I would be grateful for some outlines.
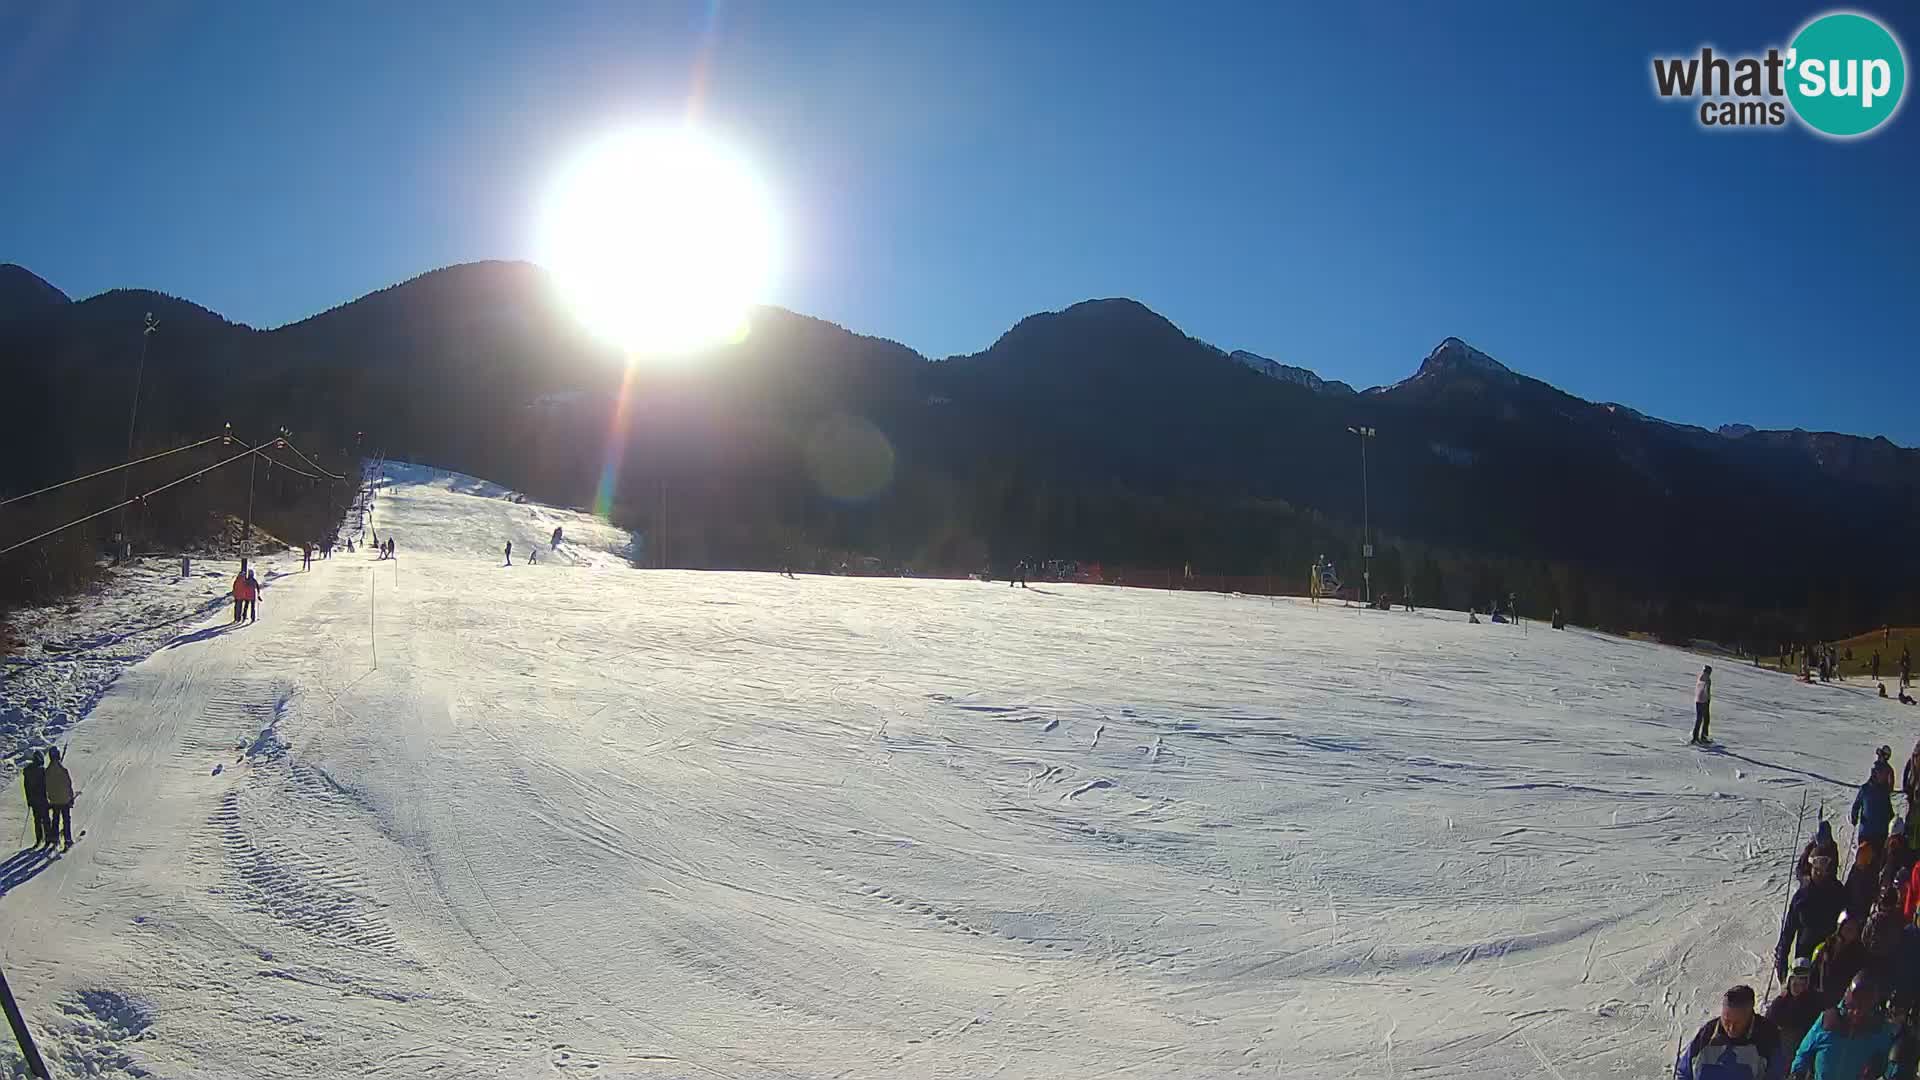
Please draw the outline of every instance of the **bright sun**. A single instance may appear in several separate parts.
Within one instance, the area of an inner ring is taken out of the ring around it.
[[[540,259],[554,276],[562,295],[589,330],[633,354],[671,356],[738,339],[745,335],[748,308],[766,298],[776,259],[775,227],[770,203],[748,163],[690,126],[624,131],[592,145],[566,165],[550,189],[541,214]]]

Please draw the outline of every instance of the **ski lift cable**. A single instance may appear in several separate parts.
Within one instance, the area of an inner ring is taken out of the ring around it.
[[[114,472],[219,441],[223,436],[217,435],[200,441],[100,470],[27,493],[0,500],[0,507],[35,497],[61,488],[109,474]]]
[[[289,450],[316,470],[318,474],[305,472],[268,456],[270,462],[296,474],[316,479],[325,478],[343,482],[348,478],[341,474],[335,474],[314,462],[296,447],[284,433],[273,439],[252,448],[265,456],[268,449],[283,447]],[[240,445],[249,445],[232,434],[230,424],[226,437]]]
[[[302,452],[287,438],[283,436],[279,441],[288,449],[314,469],[333,479],[343,481],[347,479],[346,475],[332,473],[314,461]]]
[[[300,476],[318,480],[328,478],[331,474],[324,476],[318,473],[309,472],[292,466],[273,458],[267,453],[267,449],[272,444],[264,444],[260,446],[252,447],[250,452],[257,454],[266,460],[269,464],[277,466],[289,472]]]
[[[35,536],[0,549],[0,557],[76,526],[106,515],[124,507],[138,503],[153,495],[242,459],[258,451],[254,449],[249,449],[212,465],[115,504],[104,509],[84,516]]]

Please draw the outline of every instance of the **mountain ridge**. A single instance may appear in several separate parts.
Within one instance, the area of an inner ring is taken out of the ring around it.
[[[286,425],[336,449],[357,444],[501,482],[561,505],[602,504],[633,529],[671,528],[678,565],[762,566],[791,544],[879,553],[920,566],[973,567],[1042,551],[1121,565],[1202,565],[1233,573],[1286,572],[1357,539],[1363,519],[1415,563],[1391,555],[1377,583],[1396,588],[1422,573],[1432,602],[1484,603],[1504,578],[1535,596],[1602,596],[1619,623],[1637,625],[1692,604],[1724,611],[1816,611],[1839,627],[1920,616],[1920,559],[1896,542],[1920,516],[1920,454],[1881,438],[1800,431],[1707,430],[1580,398],[1516,370],[1456,336],[1443,337],[1405,380],[1358,393],[1247,351],[1225,352],[1131,298],[1100,298],[1025,316],[980,352],[934,360],[899,343],[777,307],[755,308],[750,335],[685,365],[636,367],[583,333],[533,264],[502,262],[443,267],[279,328],[258,331],[166,294],[118,289],[0,323],[0,374],[16,392],[0,405],[0,450],[27,464],[13,483],[56,480],[119,460],[127,436],[99,418],[124,415],[139,386],[139,444],[153,450],[232,422],[248,431]],[[1852,553],[1840,570],[1802,576],[1806,552],[1833,547]],[[160,319],[138,380],[144,312]],[[1353,428],[1371,428],[1364,485]],[[665,489],[677,490],[670,515],[654,509]]]
[[[0,263],[0,320],[8,316],[7,298],[15,291],[36,293],[43,302],[29,306],[34,313],[53,306],[107,303],[112,298],[150,298],[147,302],[170,308],[182,305],[195,316],[212,318],[237,328],[269,335],[302,328],[337,312],[373,301],[416,298],[427,289],[451,293],[468,291],[481,274],[493,279],[492,287],[513,296],[511,288],[532,286],[540,293],[551,289],[544,269],[529,260],[500,259],[448,264],[371,291],[296,320],[258,329],[181,297],[155,290],[114,288],[76,301],[19,263]],[[1454,335],[1446,335],[1408,375],[1397,382],[1358,390],[1342,380],[1326,379],[1313,369],[1283,363],[1247,349],[1226,350],[1208,346],[1220,355],[1272,379],[1338,398],[1387,394],[1427,377],[1468,374],[1499,380],[1522,379],[1546,387],[1584,404],[1625,411],[1640,420],[1738,439],[1756,435],[1778,438],[1819,436],[1885,442],[1899,450],[1913,450],[1880,434],[1871,435],[1822,429],[1767,429],[1740,422],[1723,423],[1712,429],[1666,419],[1619,402],[1587,400],[1509,366]],[[775,305],[756,305],[754,311],[810,321],[863,340],[887,344],[932,363],[982,355],[1023,327],[1058,316],[1075,322],[1120,314],[1140,327],[1201,341],[1144,303],[1129,297],[1088,298],[1060,309],[1033,312],[1023,317],[984,350],[938,359],[892,338],[857,331],[842,324]],[[557,313],[561,306],[557,298],[547,297]]]

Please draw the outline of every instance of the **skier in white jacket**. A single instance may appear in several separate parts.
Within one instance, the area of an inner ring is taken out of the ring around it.
[[[1694,698],[1696,717],[1690,743],[1705,745],[1710,742],[1710,708],[1712,692],[1712,665],[1705,665],[1697,680]]]

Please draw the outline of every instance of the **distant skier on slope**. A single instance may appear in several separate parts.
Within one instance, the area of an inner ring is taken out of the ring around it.
[[[1710,742],[1710,711],[1712,692],[1712,668],[1709,664],[1704,666],[1696,681],[1696,688],[1694,698],[1696,717],[1690,744],[1705,745]]]
[[[1835,863],[1825,856],[1817,856],[1811,861],[1812,877],[1794,893],[1789,903],[1776,946],[1775,967],[1777,976],[1785,978],[1790,957],[1811,958],[1817,948],[1830,935],[1846,906],[1847,892],[1833,876]]]
[[[49,747],[48,752],[49,759],[45,772],[45,781],[49,820],[44,846],[50,850],[58,841],[63,844],[62,850],[72,847],[71,810],[75,795],[70,774],[64,764],[58,747]]]
[[[538,547],[529,549],[528,562],[529,565],[537,564]]]
[[[50,824],[45,768],[41,752],[36,749],[22,770],[24,795],[34,824],[34,848],[45,846]]]
[[[1681,1050],[1674,1069],[1675,1080],[1776,1080],[1783,1076],[1789,1051],[1781,1045],[1780,1032],[1773,1022],[1755,1014],[1755,994],[1751,986],[1737,985],[1725,991],[1719,1015],[1707,1022]]]
[[[247,568],[244,572],[248,588],[249,597],[247,606],[248,623],[257,622],[257,607],[260,594],[262,589],[253,569]]]
[[[505,546],[505,565],[511,566],[512,542],[508,541]]]
[[[563,534],[561,526],[556,526],[552,532],[551,543],[551,549],[556,550],[561,542]]]

